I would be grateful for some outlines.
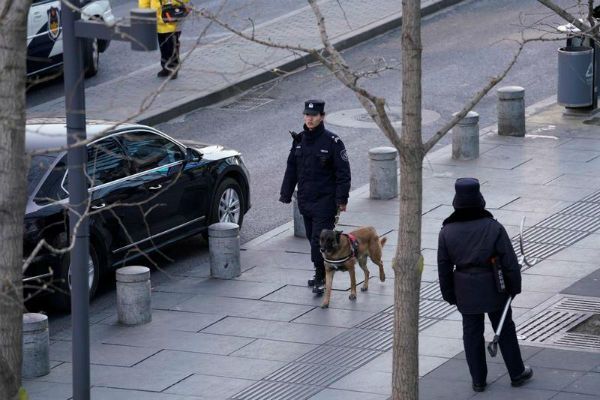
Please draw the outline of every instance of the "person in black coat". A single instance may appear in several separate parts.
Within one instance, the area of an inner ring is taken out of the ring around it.
[[[334,229],[336,217],[340,211],[345,211],[348,199],[351,182],[351,173],[347,153],[343,143],[337,135],[325,129],[323,121],[325,113],[324,108],[325,102],[321,100],[309,100],[305,102],[303,131],[298,134],[292,132],[293,142],[287,161],[287,165],[280,192],[280,201],[284,203],[290,203],[296,184],[298,188],[297,196],[299,210],[304,220],[306,235],[311,247],[311,260],[314,264],[315,272],[313,279],[308,279],[308,286],[313,288],[313,293],[322,294],[324,290],[325,271],[323,258],[320,252],[319,237],[322,229]]]
[[[521,276],[519,263],[505,228],[485,208],[485,201],[480,191],[479,180],[472,178],[459,178],[455,184],[454,211],[444,222],[439,235],[438,250],[438,267],[439,283],[443,299],[450,304],[455,304],[462,315],[464,349],[471,376],[473,390],[479,392],[485,390],[487,373],[484,332],[484,314],[487,313],[494,329],[498,326],[508,295],[513,297],[521,292]],[[523,364],[517,339],[515,327],[509,307],[499,340],[499,346],[511,379],[512,386],[520,386],[533,376],[532,368]],[[504,292],[500,292],[497,286],[493,270],[493,257],[501,267],[506,287]]]

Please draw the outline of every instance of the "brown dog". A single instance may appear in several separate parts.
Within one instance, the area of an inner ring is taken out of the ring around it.
[[[367,256],[379,267],[379,273],[381,282],[385,281],[385,276],[382,259],[382,247],[386,244],[387,238],[380,238],[376,231],[373,227],[362,227],[347,234],[342,233],[341,231],[323,230],[320,235],[320,244],[321,252],[325,261],[326,280],[325,281],[325,294],[321,307],[326,309],[329,305],[331,293],[333,276],[336,271],[348,271],[350,275],[351,289],[349,300],[356,300],[356,289],[355,264],[357,260],[364,273],[364,281],[361,291],[368,291],[368,286],[370,273],[367,267]]]

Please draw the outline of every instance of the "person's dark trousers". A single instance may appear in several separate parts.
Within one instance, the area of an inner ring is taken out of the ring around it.
[[[463,342],[468,366],[474,383],[481,384],[486,383],[487,373],[486,354],[484,334],[484,314],[462,314],[463,330]],[[499,347],[510,376],[512,378],[516,377],[524,371],[524,367],[516,334],[515,324],[512,319],[512,311],[509,307],[499,340]],[[494,330],[496,330],[500,320],[503,310],[487,313]]]
[[[169,33],[158,33],[158,40],[161,56],[161,64],[162,68],[167,70],[174,71],[179,65],[179,52],[180,44],[179,42],[180,32],[171,32]]]
[[[311,249],[311,261],[313,262],[315,269],[315,278],[320,279],[324,279],[325,275],[324,264],[323,258],[320,252],[320,247],[319,240],[320,234],[323,229],[333,229],[335,222],[335,216],[325,217],[315,217],[304,215],[303,216],[306,234],[306,236],[310,243]]]

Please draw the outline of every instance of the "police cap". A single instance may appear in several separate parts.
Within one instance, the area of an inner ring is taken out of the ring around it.
[[[325,102],[322,100],[307,100],[306,102],[305,100],[305,105],[303,114],[309,115],[313,115],[324,114],[324,110]]]

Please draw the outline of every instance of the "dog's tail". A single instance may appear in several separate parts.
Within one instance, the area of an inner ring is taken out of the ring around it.
[[[386,243],[387,241],[387,237],[383,237],[378,240],[380,240],[380,244],[382,248]]]

